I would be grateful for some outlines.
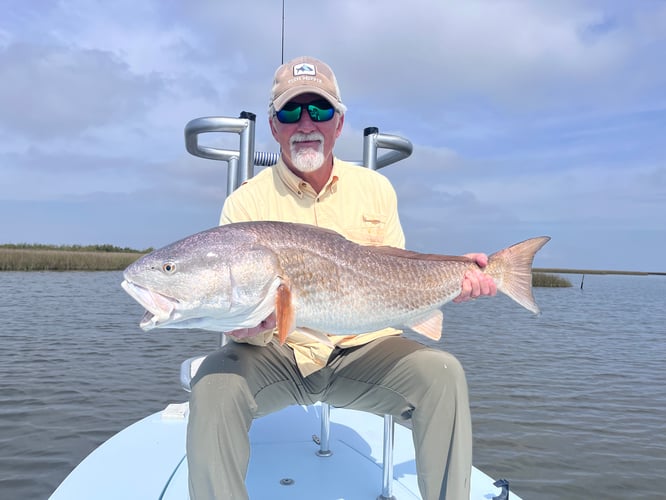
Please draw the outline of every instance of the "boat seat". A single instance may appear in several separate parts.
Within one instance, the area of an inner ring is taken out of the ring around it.
[[[393,462],[394,428],[393,416],[386,414],[384,418],[383,464],[382,465],[382,491],[376,500],[390,500],[395,498],[392,494]],[[320,437],[319,442],[319,448],[316,452],[318,456],[327,457],[333,453],[330,449],[330,405],[322,401],[321,408],[322,412]],[[181,385],[185,391],[191,392],[191,380],[196,374],[201,364],[206,356],[198,356],[187,359],[181,363],[180,374],[180,379]]]

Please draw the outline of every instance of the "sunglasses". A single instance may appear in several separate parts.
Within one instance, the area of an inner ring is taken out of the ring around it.
[[[285,124],[291,124],[296,123],[301,119],[303,108],[306,108],[310,117],[313,122],[323,122],[331,120],[335,112],[334,107],[326,99],[322,99],[307,104],[290,102],[285,105],[281,110],[277,111],[276,115],[279,122]]]

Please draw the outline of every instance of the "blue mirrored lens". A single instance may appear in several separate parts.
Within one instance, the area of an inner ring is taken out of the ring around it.
[[[276,113],[277,117],[280,122],[286,124],[295,123],[299,121],[302,113],[302,106],[297,106],[292,109],[287,109],[287,105]]]
[[[333,107],[326,101],[321,102],[320,101],[307,105],[308,112],[312,120],[316,122],[322,122],[330,120],[333,116],[335,111]]]

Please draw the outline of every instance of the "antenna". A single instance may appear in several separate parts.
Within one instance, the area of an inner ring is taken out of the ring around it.
[[[282,22],[281,43],[281,64],[284,64],[284,48],[285,16],[285,0],[282,0]]]

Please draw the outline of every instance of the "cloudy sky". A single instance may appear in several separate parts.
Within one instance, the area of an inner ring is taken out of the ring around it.
[[[415,146],[411,158],[381,171],[395,184],[408,245],[412,249],[439,253],[491,252],[521,239],[546,234],[553,238],[537,257],[536,266],[666,271],[666,63],[666,2],[660,1],[587,0],[548,2],[509,0],[430,1],[426,0],[286,0],[284,58],[307,54],[326,60],[336,71],[348,114],[336,151],[342,159],[361,160],[363,128],[370,126],[408,138]],[[281,1],[273,0],[226,1],[124,0],[0,0],[0,243],[111,244],[138,248],[157,247],[216,224],[226,191],[226,164],[191,156],[184,149],[183,128],[189,120],[204,116],[237,116],[243,110],[257,113],[256,150],[276,152],[265,115],[272,76],[281,59]],[[212,145],[233,148],[238,136],[214,137]]]

